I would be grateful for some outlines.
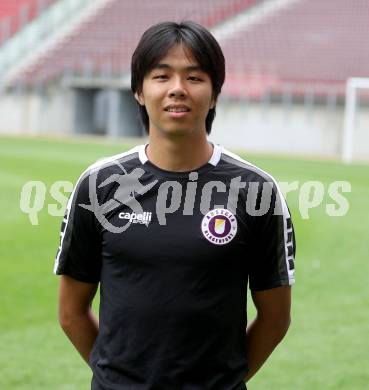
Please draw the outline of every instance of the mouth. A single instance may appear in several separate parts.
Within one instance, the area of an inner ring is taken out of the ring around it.
[[[181,118],[187,116],[190,111],[190,109],[188,106],[182,105],[170,105],[166,107],[165,107],[164,111],[166,111],[171,118]]]
[[[182,105],[170,105],[166,107],[165,106],[164,110],[171,113],[185,113],[190,111],[190,109],[188,106]]]

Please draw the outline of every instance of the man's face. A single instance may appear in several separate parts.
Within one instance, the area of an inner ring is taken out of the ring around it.
[[[191,134],[205,132],[205,120],[209,110],[215,106],[215,101],[213,97],[213,92],[211,80],[208,74],[201,70],[198,63],[193,57],[189,51],[184,49],[182,45],[176,45],[162,58],[157,66],[146,74],[143,83],[142,93],[135,96],[141,105],[145,105],[149,117],[150,125],[150,134],[157,132],[168,135],[177,136],[183,136]]]

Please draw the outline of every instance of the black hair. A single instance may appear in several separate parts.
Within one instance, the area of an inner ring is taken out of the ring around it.
[[[133,93],[141,93],[145,75],[153,69],[167,53],[171,48],[178,44],[182,44],[188,49],[199,64],[202,70],[208,74],[212,82],[213,94],[213,98],[216,100],[221,91],[222,86],[225,78],[225,60],[221,49],[218,43],[211,33],[204,27],[192,21],[186,21],[181,23],[171,22],[162,22],[154,25],[145,31],[140,40],[137,47],[133,53],[131,65],[131,89]],[[144,126],[147,132],[149,131],[149,118],[145,106],[139,105],[139,113]],[[215,105],[214,108],[210,109],[205,122],[207,134],[210,134],[212,123],[215,117]]]

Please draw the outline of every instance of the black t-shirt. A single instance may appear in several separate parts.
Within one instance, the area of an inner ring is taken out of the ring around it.
[[[251,290],[263,290],[294,283],[294,269],[295,239],[289,211],[274,179],[263,171],[217,145],[209,162],[193,172],[169,172],[154,166],[147,158],[143,144],[127,152],[95,163],[82,174],[69,200],[62,226],[61,241],[55,262],[54,272],[71,276],[80,281],[100,284],[99,333],[90,357],[90,364],[93,372],[92,389],[173,390],[225,390],[246,389],[243,380],[247,372],[247,357],[245,352],[246,300],[248,282]]]

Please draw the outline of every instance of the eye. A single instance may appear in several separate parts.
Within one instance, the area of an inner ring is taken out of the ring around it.
[[[201,81],[203,80],[198,77],[194,76],[190,76],[188,79],[192,81]]]
[[[153,77],[154,79],[163,80],[167,79],[168,77],[167,75],[163,74],[159,75],[157,75]]]

